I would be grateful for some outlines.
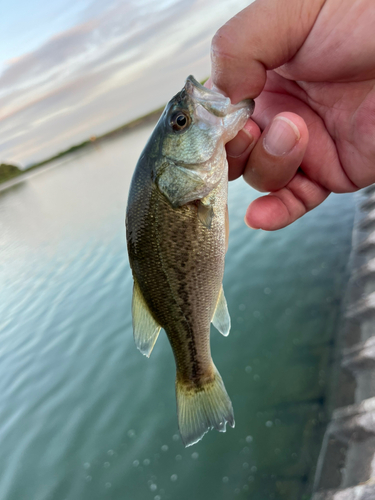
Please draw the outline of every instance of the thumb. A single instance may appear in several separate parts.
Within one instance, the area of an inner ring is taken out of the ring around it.
[[[232,101],[236,103],[245,98],[253,98],[259,95],[263,88],[266,80],[266,71],[276,68],[291,60],[303,44],[313,26],[325,0],[311,0],[307,2],[299,0],[258,0],[240,12],[219,29],[212,40],[211,57],[212,68],[211,75],[213,83],[230,97]]]

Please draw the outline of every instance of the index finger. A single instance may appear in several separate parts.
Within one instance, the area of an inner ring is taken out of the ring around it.
[[[253,98],[259,95],[263,88],[266,80],[266,71],[281,66],[291,59],[303,44],[311,29],[325,0],[312,0],[305,2],[298,0],[258,0],[240,12],[219,29],[212,40],[211,55],[212,68],[211,75],[213,83],[228,95],[234,103],[246,98]]]

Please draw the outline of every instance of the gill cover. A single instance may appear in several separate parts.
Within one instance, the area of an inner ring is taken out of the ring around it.
[[[160,149],[162,159],[156,166],[156,183],[160,190],[174,207],[178,207],[195,200],[201,200],[209,194],[219,183],[226,168],[226,162],[225,143],[232,139],[240,128],[244,126],[253,109],[253,101],[246,100],[235,105],[231,104],[230,99],[217,92],[206,88],[197,82],[193,76],[188,76],[184,88],[169,102],[158,125],[163,136],[162,143]]]

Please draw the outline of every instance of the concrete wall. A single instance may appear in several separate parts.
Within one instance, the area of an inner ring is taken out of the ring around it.
[[[345,298],[341,325],[337,336],[332,365],[329,401],[331,420],[326,431],[317,466],[314,488],[313,500],[375,500],[375,184],[357,194],[357,208],[353,234],[353,244],[350,260],[351,276]]]

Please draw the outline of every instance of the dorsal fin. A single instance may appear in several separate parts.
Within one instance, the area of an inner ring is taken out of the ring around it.
[[[159,334],[161,327],[154,319],[151,314],[142,294],[136,281],[134,280],[133,296],[132,303],[133,330],[134,338],[137,347],[145,356],[149,357],[151,353]]]

